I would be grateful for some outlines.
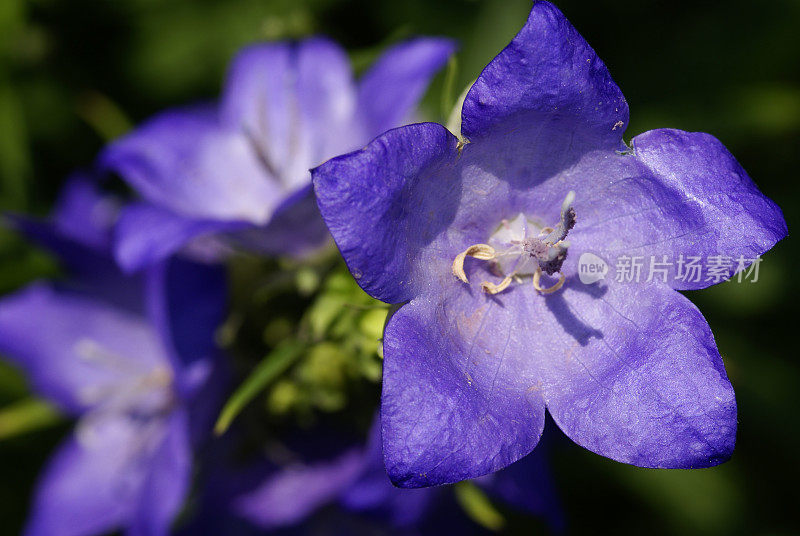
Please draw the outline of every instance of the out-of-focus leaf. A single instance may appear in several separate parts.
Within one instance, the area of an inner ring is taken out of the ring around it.
[[[20,370],[3,361],[0,355],[0,404],[10,403],[25,396],[27,392],[27,386],[25,378]]]
[[[264,342],[270,347],[274,347],[280,344],[280,342],[285,340],[294,336],[298,327],[287,317],[280,316],[268,322],[264,328],[263,335]]]
[[[128,70],[131,76],[130,82],[139,88],[161,98],[179,96],[186,87],[206,85],[211,81],[218,85],[228,61],[239,48],[254,41],[299,38],[314,32],[314,23],[309,0],[279,1],[239,0],[233,9],[229,2],[153,2],[144,9],[136,22],[138,42],[131,51]]]
[[[20,209],[24,207],[26,198],[26,183],[29,177],[31,168],[27,143],[27,131],[21,111],[21,106],[12,87],[0,80],[0,208],[7,209]]]
[[[729,316],[747,317],[767,312],[779,300],[781,295],[785,290],[785,283],[789,278],[790,267],[786,266],[785,262],[780,256],[770,252],[764,260],[756,267],[758,271],[744,271],[735,275],[724,283],[699,291],[687,292],[687,296],[693,300],[701,300],[723,311]]]
[[[79,99],[77,106],[78,113],[98,134],[104,141],[109,142],[121,136],[132,128],[132,124],[125,114],[114,102],[104,95],[97,92],[88,92]]]
[[[259,363],[250,375],[244,382],[233,394],[226,403],[215,425],[214,432],[218,435],[224,434],[238,414],[262,391],[285,371],[301,356],[305,349],[305,345],[296,341],[288,341],[277,347]]]
[[[637,496],[649,502],[659,509],[665,508],[674,514],[669,518],[674,525],[674,534],[685,533],[709,534],[714,533],[729,534],[735,532],[736,514],[741,511],[743,505],[736,479],[736,467],[721,466],[717,468],[677,471],[623,467],[616,472]]]
[[[322,338],[329,330],[342,331],[351,332],[355,327],[355,317],[356,307],[363,307],[372,306],[381,303],[366,295],[357,285],[349,273],[342,271],[336,271],[330,275],[324,284],[322,290],[315,301],[306,313],[305,320],[309,325],[313,337]]]
[[[276,414],[281,415],[286,413],[298,403],[302,395],[299,390],[297,384],[288,380],[282,380],[277,382],[270,391],[267,402],[269,411]]]
[[[340,387],[344,381],[345,372],[344,368],[347,363],[349,356],[345,355],[339,346],[330,342],[324,342],[311,347],[298,375],[300,379],[309,383],[320,384],[324,384],[333,387]]]
[[[468,93],[475,81],[474,80],[467,84],[464,88],[456,100],[449,113],[447,116],[446,128],[455,136],[461,139],[461,115],[463,104]]]
[[[748,132],[753,131],[767,135],[778,135],[797,130],[800,125],[800,88],[788,86],[775,85],[762,87],[749,87],[735,93],[728,104],[730,108],[739,111],[731,119],[735,122],[740,131]]]
[[[319,274],[315,270],[306,267],[298,270],[296,276],[296,282],[297,288],[301,295],[310,295],[318,289],[320,282]]]
[[[377,341],[382,336],[383,328],[386,318],[388,310],[387,308],[376,308],[365,311],[361,316],[359,326],[361,331],[364,335]]]
[[[453,490],[456,498],[459,504],[469,517],[482,526],[493,531],[498,531],[503,528],[505,524],[505,520],[501,513],[496,509],[484,492],[471,482],[466,481],[462,481],[453,486]]]
[[[46,402],[36,399],[27,399],[15,403],[0,410],[0,441],[56,424],[61,420],[61,415],[53,406]]]
[[[23,25],[24,16],[23,2],[20,0],[4,0],[0,5],[0,52],[7,53],[9,48],[12,48],[19,28]]]
[[[20,236],[4,227],[3,217],[0,217],[0,294],[9,292],[35,279],[41,279],[56,276],[58,272],[58,266],[53,257],[42,251],[32,247]]]
[[[458,70],[458,61],[456,56],[451,56],[448,61],[441,96],[441,109],[440,113],[442,117],[448,117],[456,103],[457,98],[455,94],[455,87]]]

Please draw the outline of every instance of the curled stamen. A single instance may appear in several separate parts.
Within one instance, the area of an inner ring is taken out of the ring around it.
[[[482,282],[481,285],[482,290],[487,293],[493,295],[501,292],[507,288],[510,284],[515,274],[513,273],[510,275],[505,277],[501,283],[497,284],[492,283],[487,281]]]
[[[559,279],[557,283],[551,287],[547,288],[541,287],[540,280],[542,272],[542,268],[537,268],[537,269],[533,276],[533,285],[535,289],[539,292],[543,294],[549,294],[557,291],[564,285],[565,281],[565,275],[559,272]]]
[[[467,256],[469,256],[481,260],[490,260],[496,257],[496,252],[494,248],[486,244],[475,244],[466,249],[466,250],[455,257],[452,266],[452,273],[463,282],[468,284],[468,279],[464,270],[464,263]]]

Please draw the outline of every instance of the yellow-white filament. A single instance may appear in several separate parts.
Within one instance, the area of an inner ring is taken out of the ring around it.
[[[549,294],[557,291],[563,286],[565,282],[565,275],[559,272],[559,279],[557,283],[550,287],[546,288],[540,285],[540,281],[542,273],[541,266],[536,271],[533,276],[533,285],[535,289],[539,292],[543,294]]]
[[[468,284],[468,279],[464,270],[464,263],[467,256],[469,256],[481,260],[490,260],[496,257],[496,252],[494,248],[486,244],[475,244],[466,249],[466,250],[455,257],[452,266],[452,273],[463,282]]]

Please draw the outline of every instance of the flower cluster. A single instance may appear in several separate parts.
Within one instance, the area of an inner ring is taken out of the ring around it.
[[[162,536],[178,524],[187,535],[321,526],[320,533],[355,533],[375,529],[423,532],[500,528],[492,501],[542,518],[554,532],[564,528],[542,439],[548,412],[558,429],[584,448],[614,460],[648,468],[706,468],[727,461],[734,449],[737,419],[736,399],[708,324],[697,308],[678,291],[704,288],[736,276],[757,280],[760,257],[788,233],[780,209],[759,190],[720,141],[709,135],[661,128],[636,136],[627,144],[628,104],[597,55],[552,4],[536,1],[520,33],[483,70],[460,103],[460,125],[456,133],[434,122],[405,124],[417,118],[416,105],[431,80],[455,49],[448,39],[416,38],[391,47],[357,81],[343,49],[325,38],[255,45],[241,51],[231,63],[220,101],[163,112],[103,149],[92,169],[69,178],[51,217],[45,220],[6,214],[6,223],[59,258],[67,275],[59,281],[38,282],[0,300],[0,351],[29,377],[32,389],[75,420],[74,427],[45,468],[34,498],[26,534],[87,536],[121,529],[132,536]],[[309,362],[319,363],[335,397],[349,363],[378,377],[383,367],[379,413],[368,427],[374,407],[351,407],[351,420],[361,425],[340,425],[339,414],[318,419],[305,405],[294,420],[249,407],[264,420],[231,427],[228,424],[261,389],[273,381],[284,390],[273,405],[289,409],[295,392],[316,389]],[[232,295],[260,296],[278,289],[269,306],[273,321],[257,333],[273,349],[239,388],[230,380],[242,369],[231,341],[248,340],[241,327],[253,310],[232,308]],[[321,268],[318,253],[333,240],[353,278],[344,285],[391,305],[333,298],[337,257]],[[258,265],[252,286],[236,279],[241,253],[284,261],[269,269]],[[130,190],[110,194],[109,175],[121,177]],[[278,381],[289,369],[304,377],[296,384]],[[349,316],[353,308],[376,314]]]

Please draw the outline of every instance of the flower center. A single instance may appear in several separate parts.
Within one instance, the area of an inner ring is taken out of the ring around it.
[[[83,387],[78,394],[80,400],[89,407],[86,416],[82,420],[84,426],[78,428],[91,428],[90,424],[107,417],[124,415],[139,420],[147,420],[162,415],[170,409],[174,401],[172,370],[164,364],[154,364],[131,359],[114,351],[92,339],[81,339],[76,344],[74,350],[81,360],[93,366],[102,378]]]
[[[468,279],[464,270],[464,263],[467,256],[490,262],[490,270],[499,277],[503,278],[500,283],[482,282],[481,287],[485,293],[496,294],[508,288],[512,282],[522,283],[525,277],[532,277],[533,286],[539,292],[545,294],[555,292],[563,286],[566,277],[559,272],[566,258],[569,245],[565,240],[569,232],[575,226],[576,216],[572,204],[576,194],[571,190],[566,196],[562,204],[560,221],[553,227],[540,227],[521,213],[511,221],[505,220],[491,236],[486,244],[476,244],[469,247],[455,258],[452,266],[453,274],[467,284]],[[551,287],[542,287],[540,283],[542,273],[549,275],[559,274],[559,281]]]

